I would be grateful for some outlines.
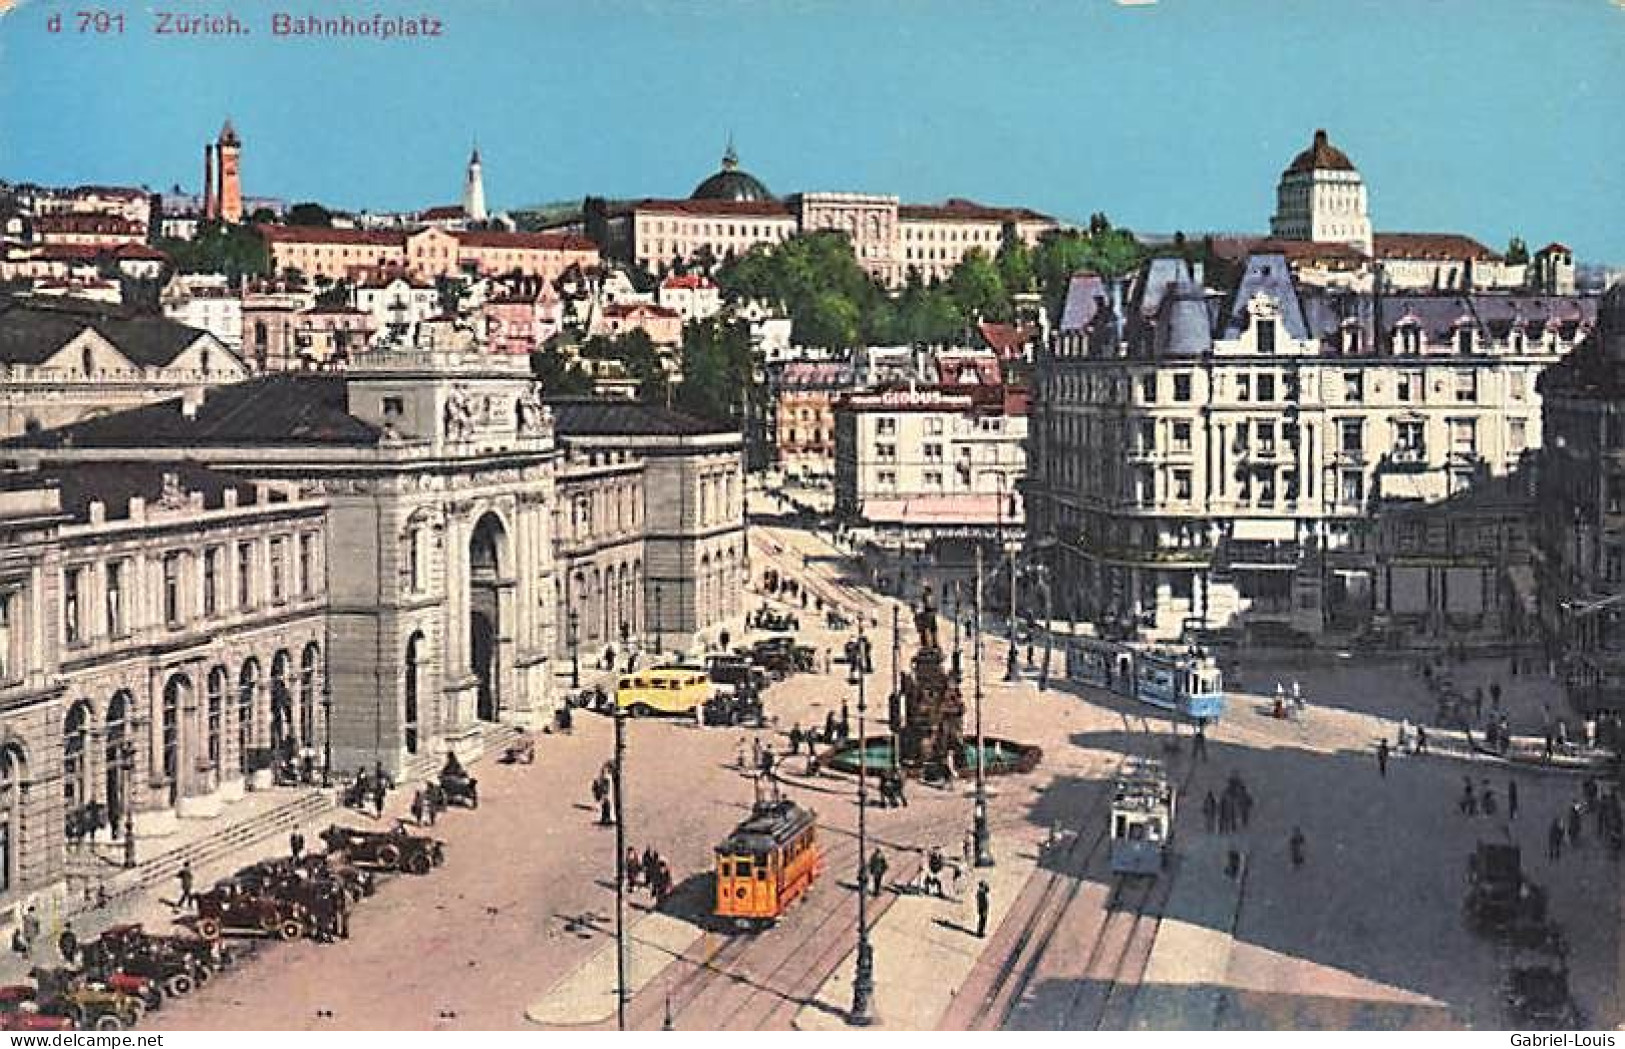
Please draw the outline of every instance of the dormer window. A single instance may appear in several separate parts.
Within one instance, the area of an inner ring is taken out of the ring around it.
[[[1396,330],[1396,340],[1398,351],[1405,354],[1418,354],[1420,350],[1420,328],[1418,322],[1413,318],[1407,318],[1399,323]]]
[[[1277,321],[1272,318],[1263,318],[1258,321],[1256,336],[1257,351],[1261,354],[1273,354],[1276,349]]]
[[[1474,352],[1474,335],[1472,325],[1464,322],[1458,325],[1456,332],[1456,349],[1459,354],[1470,354]]]

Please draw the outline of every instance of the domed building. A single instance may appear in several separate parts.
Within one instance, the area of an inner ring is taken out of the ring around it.
[[[740,168],[735,149],[730,141],[723,156],[720,170],[698,184],[690,196],[691,200],[745,202],[770,202],[775,199],[764,184],[754,176]]]
[[[1330,143],[1327,132],[1322,129],[1316,131],[1309,147],[1298,154],[1282,174],[1279,182],[1277,211],[1271,220],[1271,236],[1289,240],[1342,243],[1349,244],[1368,254],[1373,250],[1372,224],[1369,217],[1366,187],[1358,171],[1345,153]]]

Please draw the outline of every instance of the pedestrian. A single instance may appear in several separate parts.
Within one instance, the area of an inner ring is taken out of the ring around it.
[[[933,845],[928,852],[926,862],[926,875],[924,881],[924,889],[929,894],[941,896],[943,891],[941,876],[945,863],[941,850]]]
[[[432,827],[436,824],[439,813],[444,806],[443,793],[438,783],[430,783],[427,788],[425,795],[425,809],[428,825]]]
[[[759,737],[752,737],[751,746],[752,746],[751,755],[753,768],[760,770],[764,767],[764,755],[762,742]]]
[[[645,880],[648,881],[658,867],[660,859],[659,853],[650,846],[646,845],[641,858],[641,865],[645,875]]]
[[[1388,741],[1385,737],[1380,740],[1377,749],[1377,760],[1380,776],[1384,778],[1386,777],[1389,756],[1389,746]]]
[[[1480,803],[1484,816],[1495,817],[1497,806],[1494,793],[1487,779],[1481,782]]]
[[[1424,726],[1418,724],[1416,728],[1416,740],[1415,753],[1418,755],[1423,755],[1427,753],[1427,734]]]
[[[1219,799],[1218,810],[1218,827],[1221,834],[1231,833],[1235,827],[1235,800],[1231,793],[1227,792]]]
[[[1584,731],[1585,745],[1588,750],[1595,749],[1597,738],[1597,720],[1594,714],[1588,714],[1584,721]]]
[[[31,952],[41,933],[41,924],[35,907],[31,904],[24,914],[21,931],[25,945],[25,953]]]
[[[1213,833],[1217,828],[1218,802],[1211,790],[1206,793],[1202,808],[1205,826],[1208,833]]]
[[[176,906],[180,908],[184,908],[192,905],[194,901],[193,888],[194,876],[189,859],[183,863],[177,874],[180,889],[180,893]]]
[[[290,853],[294,863],[299,863],[303,857],[306,841],[302,833],[296,829],[290,834],[289,843]]]
[[[1502,692],[1502,688],[1499,681],[1492,681],[1490,685],[1490,691],[1492,706],[1495,710],[1499,710],[1501,706]]]
[[[1289,840],[1289,849],[1291,861],[1294,869],[1301,868],[1305,861],[1305,838],[1300,827],[1295,826]]]
[[[1252,797],[1245,787],[1241,786],[1238,791],[1237,800],[1237,811],[1242,829],[1246,829],[1250,822],[1250,816],[1253,805]]]
[[[382,818],[387,800],[388,787],[383,777],[379,775],[375,779],[373,787],[373,800],[378,818]]]
[[[908,807],[908,802],[906,794],[906,780],[900,771],[894,774],[894,781],[893,790],[896,801],[901,807]]]
[[[1509,818],[1515,820],[1517,816],[1519,804],[1517,783],[1515,779],[1509,779],[1507,790],[1507,802]]]
[[[1476,723],[1482,719],[1482,714],[1484,698],[1484,690],[1482,686],[1476,686],[1473,698],[1474,718]]]
[[[634,847],[628,846],[625,856],[624,863],[626,874],[626,883],[628,887],[634,887],[638,885],[643,872],[640,857]]]
[[[79,953],[79,941],[70,919],[65,925],[58,937],[57,943],[59,952],[65,964],[71,967],[76,964]]]
[[[798,721],[792,728],[788,735],[790,746],[790,752],[792,756],[799,754],[801,745],[806,737]]]
[[[837,721],[835,713],[833,710],[826,712],[823,733],[826,741],[832,743],[836,741],[837,731]]]
[[[976,895],[977,923],[976,937],[984,939],[990,908],[990,890],[986,880],[979,880]]]
[[[1460,812],[1467,816],[1477,816],[1477,800],[1473,785],[1470,777],[1464,777],[1464,783],[1463,794],[1458,806]]]
[[[1543,761],[1549,763],[1553,757],[1554,751],[1554,732],[1548,727],[1545,732],[1544,740]]]
[[[962,839],[962,845],[961,852],[962,860],[965,866],[969,867],[973,865],[975,856],[975,845],[973,833],[967,831]]]
[[[1193,756],[1202,761],[1207,761],[1207,742],[1205,732],[1205,721],[1198,721],[1193,741]]]
[[[1570,845],[1577,848],[1581,844],[1582,820],[1582,804],[1577,801],[1570,805],[1568,812],[1568,836]]]
[[[735,763],[736,769],[742,772],[746,769],[746,751],[744,738],[742,737],[737,740]]]
[[[774,776],[774,768],[776,760],[776,756],[771,747],[764,747],[763,756],[762,769],[765,776],[771,781]]]
[[[610,798],[606,795],[600,797],[599,806],[599,816],[598,823],[602,826],[612,826],[614,822]]]
[[[601,804],[605,798],[608,792],[607,786],[604,778],[602,773],[592,781],[591,793],[595,804]]]
[[[871,855],[868,864],[868,871],[872,884],[872,895],[879,897],[888,867],[888,863],[880,849],[876,847]]]
[[[1556,861],[1561,859],[1564,836],[1564,830],[1562,825],[1561,818],[1554,818],[1549,828],[1548,835],[1548,859]]]

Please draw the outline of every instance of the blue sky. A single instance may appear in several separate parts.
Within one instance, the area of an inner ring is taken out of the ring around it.
[[[367,4],[301,0],[175,1],[166,10],[234,12],[253,31],[244,38],[157,37],[150,5],[127,5],[123,36],[77,35],[71,13],[86,4],[28,0],[0,19],[0,179],[197,186],[203,145],[229,113],[243,136],[246,191],[348,207],[411,208],[455,201],[470,141],[480,141],[490,202],[502,207],[582,196],[682,196],[714,168],[730,131],[745,165],[779,194],[803,190],[887,191],[917,202],[956,196],[1030,206],[1076,220],[1103,209],[1121,224],[1148,231],[1265,229],[1279,171],[1322,125],[1366,175],[1377,229],[1467,232],[1500,249],[1510,234],[1570,243],[1587,259],[1625,263],[1625,0],[1166,0],[1133,8],[1105,0],[859,0],[368,0]],[[433,14],[445,23],[442,39],[391,42],[273,38],[269,18],[275,12]],[[60,35],[45,31],[53,13],[70,21]]]

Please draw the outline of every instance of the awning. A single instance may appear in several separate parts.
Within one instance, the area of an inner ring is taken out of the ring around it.
[[[1234,539],[1248,541],[1292,541],[1296,539],[1296,522],[1292,519],[1235,519],[1231,534]]]

